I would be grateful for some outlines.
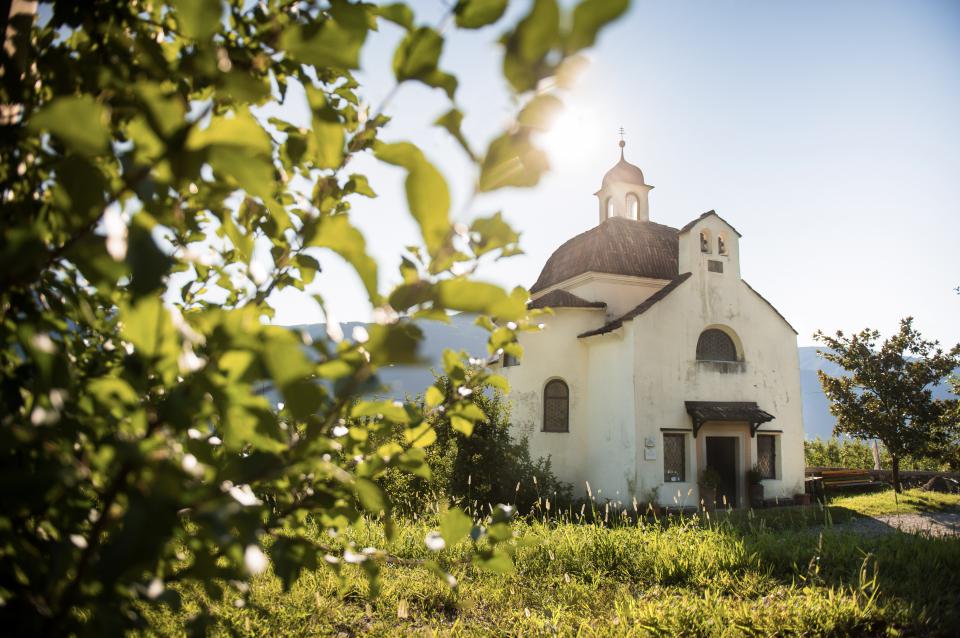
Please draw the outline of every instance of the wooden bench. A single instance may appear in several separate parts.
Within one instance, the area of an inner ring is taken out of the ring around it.
[[[884,484],[879,481],[875,481],[872,477],[869,470],[855,469],[845,469],[841,470],[825,470],[821,471],[820,484],[824,490],[864,487],[879,487]]]

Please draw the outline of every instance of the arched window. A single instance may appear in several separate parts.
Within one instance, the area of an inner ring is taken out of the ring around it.
[[[637,220],[639,215],[639,199],[635,194],[631,193],[627,195],[627,206],[629,213],[631,219]]]
[[[569,390],[567,385],[563,380],[553,379],[545,385],[544,394],[543,432],[569,432]]]
[[[608,219],[614,216],[614,206],[612,197],[608,197],[605,208],[605,219]]]
[[[718,254],[723,255],[727,255],[727,249],[725,241],[723,235],[718,235],[718,241],[717,239],[718,247]]]
[[[718,329],[709,329],[702,332],[698,340],[696,351],[696,359],[700,361],[710,361],[733,362],[738,361],[736,347],[730,336],[723,331]]]
[[[704,231],[700,232],[700,245],[702,253],[711,253],[710,236],[709,231]]]

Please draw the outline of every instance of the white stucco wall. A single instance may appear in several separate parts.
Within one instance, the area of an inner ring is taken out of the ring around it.
[[[774,420],[760,427],[760,431],[781,430],[778,479],[764,481],[766,498],[788,497],[803,490],[804,467],[802,418],[798,359],[795,333],[772,309],[740,280],[732,277],[722,282],[708,280],[725,276],[702,270],[625,328],[634,333],[635,353],[638,439],[653,436],[658,452],[656,461],[642,461],[642,450],[638,450],[638,471],[643,489],[663,482],[662,428],[692,429],[692,421],[685,409],[684,401],[751,401],[775,416]],[[696,479],[702,469],[704,437],[711,435],[741,436],[745,430],[741,424],[708,423],[700,431],[695,442],[688,434],[687,483],[663,485],[658,492],[661,504],[671,504],[676,499],[692,505],[699,501]],[[707,362],[697,362],[695,356],[697,340],[703,329],[717,327],[734,333],[741,344],[743,363],[737,366],[721,366]],[[739,463],[740,497],[745,500],[746,488],[742,476],[756,459],[756,440],[747,433]]]
[[[555,315],[543,317],[544,330],[533,333],[523,333],[519,340],[525,351],[520,365],[507,367],[500,371],[510,383],[511,420],[514,437],[527,437],[533,457],[550,457],[556,475],[564,481],[581,485],[587,474],[585,459],[582,451],[591,444],[590,431],[587,425],[591,420],[588,411],[589,346],[576,336],[603,323],[603,309],[561,309],[555,309]],[[568,385],[570,396],[569,433],[543,432],[543,391],[547,382],[555,378],[563,379]]]
[[[619,317],[633,309],[667,284],[669,280],[650,279],[598,273],[588,273],[564,284],[564,289],[588,301],[602,301],[607,303],[606,316],[608,320]]]

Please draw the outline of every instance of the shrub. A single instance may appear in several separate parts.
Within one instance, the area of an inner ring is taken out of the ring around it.
[[[806,465],[816,467],[840,467],[856,469],[873,469],[874,462],[870,444],[866,441],[855,439],[842,439],[835,437],[825,440],[818,437],[813,440],[806,440],[804,444]],[[929,470],[938,471],[948,469],[948,464],[941,459],[929,457],[908,457],[901,461],[901,468],[905,470]],[[891,458],[884,446],[880,444],[880,454],[881,468],[891,468]]]
[[[450,425],[451,416],[437,412],[432,420],[438,439],[426,449],[426,459],[432,474],[427,478],[391,471],[386,474],[383,484],[385,489],[399,509],[408,513],[421,512],[446,499],[461,503],[474,512],[486,510],[488,505],[511,504],[523,512],[529,511],[539,499],[550,499],[552,503],[568,503],[571,497],[571,486],[558,480],[552,473],[550,457],[532,458],[526,437],[515,439],[510,434],[510,406],[501,390],[487,386],[471,395],[473,404],[483,413],[483,420],[476,423],[470,437]],[[439,376],[434,384],[447,397],[457,392],[448,377]],[[423,405],[423,397],[418,397],[417,402]]]

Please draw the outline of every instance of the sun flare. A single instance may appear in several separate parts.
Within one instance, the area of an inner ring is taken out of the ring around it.
[[[548,154],[552,165],[557,167],[582,164],[587,158],[593,155],[601,142],[613,139],[617,128],[603,122],[599,110],[587,103],[570,100],[556,117],[548,130],[542,135],[541,142],[544,149]]]

